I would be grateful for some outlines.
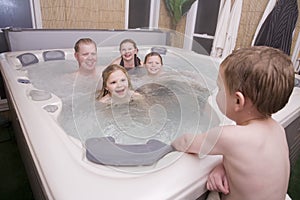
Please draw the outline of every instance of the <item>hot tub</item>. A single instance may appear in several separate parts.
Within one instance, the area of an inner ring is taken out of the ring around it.
[[[46,61],[42,54],[46,51],[58,51],[53,49],[27,52],[10,52],[1,54],[1,69],[6,86],[8,99],[10,106],[14,128],[16,132],[16,136],[34,194],[35,199],[61,199],[65,200],[88,199],[181,199],[197,199],[207,191],[205,185],[208,174],[212,168],[222,161],[220,156],[206,156],[200,159],[196,156],[173,151],[169,153],[152,165],[148,166],[117,167],[95,164],[86,159],[86,153],[83,141],[66,133],[56,120],[62,109],[62,100],[57,96],[52,94],[51,97],[34,101],[28,95],[30,91],[35,89],[28,78],[25,70],[17,56],[27,53],[34,54],[40,64]],[[199,73],[205,79],[205,84],[212,93],[207,100],[219,115],[221,123],[229,123],[219,112],[214,101],[218,64],[209,57],[173,47],[159,46],[159,50],[167,50],[173,57],[164,56],[164,66],[171,66],[177,64],[189,65],[192,73]],[[300,104],[296,100],[300,95],[300,89],[296,87],[288,104],[282,111],[275,114],[275,118],[287,127],[300,117]],[[98,47],[100,65],[107,65],[111,60],[119,55],[118,47]],[[60,49],[59,52],[63,52],[65,60],[74,61],[73,49]],[[139,46],[139,56],[143,59],[145,54],[151,50],[152,46]],[[57,109],[50,111],[44,108],[50,105],[55,105]]]
[[[65,133],[55,120],[61,110],[62,102],[57,96],[52,94],[51,98],[34,102],[27,94],[34,89],[26,73],[26,69],[17,57],[26,53],[33,53],[40,62],[46,62],[43,57],[44,50],[27,52],[13,52],[1,54],[1,69],[6,85],[11,110],[13,114],[13,123],[16,130],[16,137],[22,152],[22,156],[29,176],[33,192],[36,199],[107,199],[196,199],[205,193],[206,176],[213,167],[220,162],[220,156],[210,156],[200,159],[195,156],[174,152],[168,154],[151,166],[116,167],[101,165],[90,162],[86,159],[85,152],[82,141]],[[205,73],[217,74],[217,68],[212,65],[210,69],[205,67],[206,63],[212,63],[211,58],[171,47],[163,47],[173,54],[179,61],[197,63],[202,59],[198,68],[203,68]],[[119,55],[118,47],[100,47],[98,51],[100,65],[106,65],[114,58]],[[74,61],[73,49],[62,49],[66,60]],[[139,46],[139,56],[143,59],[144,55],[153,47]],[[43,108],[49,105],[55,105],[59,108],[54,112],[49,112]],[[171,66],[172,59],[164,58],[165,66]],[[207,80],[207,84],[213,87],[215,80]]]

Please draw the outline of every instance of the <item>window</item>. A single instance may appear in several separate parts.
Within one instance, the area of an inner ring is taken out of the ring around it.
[[[5,1],[1,1],[0,10],[1,15],[0,28],[3,28],[11,26],[15,27],[24,28],[31,28],[33,27],[31,17],[31,11],[30,4],[29,0],[25,1],[9,0],[3,0]]]
[[[125,24],[125,28],[133,29],[138,28],[158,28],[159,11],[160,7],[160,0],[126,0],[126,5]]]
[[[129,0],[129,11],[128,28],[142,28],[149,27],[149,21],[150,9],[151,0]]]

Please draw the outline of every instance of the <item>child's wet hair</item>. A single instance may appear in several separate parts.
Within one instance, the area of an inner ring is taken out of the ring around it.
[[[98,97],[96,98],[99,99],[102,97],[103,97],[109,93],[109,92],[106,88],[107,81],[110,75],[114,72],[118,70],[120,70],[126,75],[128,82],[128,88],[131,89],[132,89],[132,86],[130,78],[126,69],[123,67],[117,64],[111,64],[104,69],[102,73],[102,78],[103,82],[102,84],[102,88]]]
[[[121,50],[121,48],[122,44],[126,43],[130,43],[133,44],[134,48],[138,50],[137,45],[135,41],[131,39],[125,39],[123,40],[122,40],[119,46],[119,50]]]
[[[163,60],[160,54],[156,52],[153,51],[149,53],[145,56],[144,61],[145,65],[146,63],[148,58],[154,56],[158,56],[160,59],[162,66],[163,64]]]

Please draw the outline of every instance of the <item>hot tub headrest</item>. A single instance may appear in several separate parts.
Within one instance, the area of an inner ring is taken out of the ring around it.
[[[166,55],[167,51],[168,50],[164,47],[152,47],[151,50],[151,52],[155,52],[161,54],[162,55]]]
[[[20,61],[22,65],[22,66],[26,66],[37,63],[39,62],[38,58],[32,53],[24,53],[17,56],[17,57]]]
[[[158,140],[153,139],[149,140],[146,144],[116,144],[114,138],[110,137],[101,137],[99,138],[91,138],[87,139],[85,143],[86,147],[86,156],[89,161],[99,164],[109,165],[116,166],[135,166],[152,165],[169,152],[174,151],[173,147],[162,142]]]
[[[65,60],[65,53],[63,51],[59,50],[53,50],[51,51],[44,51],[43,54],[44,61],[60,60]]]

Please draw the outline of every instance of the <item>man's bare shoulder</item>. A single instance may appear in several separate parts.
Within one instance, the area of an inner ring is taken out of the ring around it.
[[[100,65],[95,67],[96,69],[96,71],[97,75],[101,75],[103,71],[107,66]]]

